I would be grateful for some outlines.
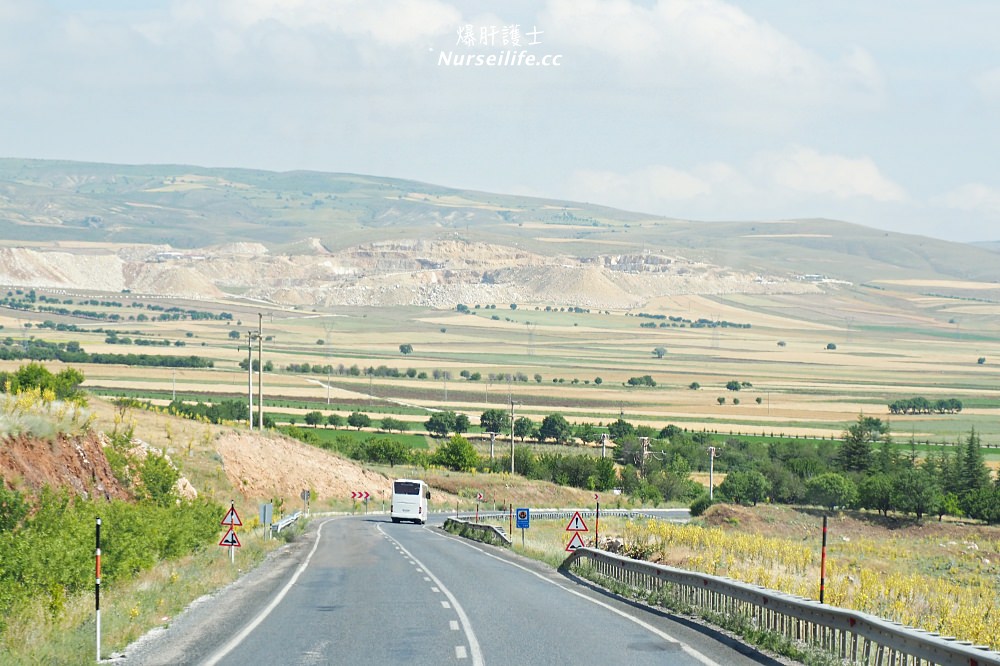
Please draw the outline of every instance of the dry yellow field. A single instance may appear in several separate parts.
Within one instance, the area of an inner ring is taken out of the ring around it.
[[[101,322],[8,310],[0,313],[0,325],[14,341],[33,336],[57,342],[78,341],[87,352],[197,355],[213,360],[213,369],[167,369],[85,364],[86,386],[107,393],[131,391],[165,404],[173,395],[238,398],[247,394],[246,334],[258,328],[258,313],[262,314],[263,355],[276,369],[263,375],[267,408],[298,415],[309,410],[395,412],[398,417],[420,424],[433,409],[466,412],[475,425],[482,410],[515,404],[517,415],[538,420],[557,411],[573,422],[607,423],[619,417],[658,428],[671,423],[691,430],[836,437],[861,413],[889,419],[896,440],[953,440],[975,426],[988,443],[1000,430],[1000,305],[966,302],[909,291],[910,280],[897,291],[840,288],[821,294],[682,296],[660,298],[633,312],[575,312],[541,305],[467,304],[473,314],[418,308],[305,310],[232,301],[219,303],[157,301],[161,305],[233,314],[233,320]],[[888,402],[917,396],[960,399],[966,408],[956,414],[888,415]],[[167,347],[106,344],[109,329],[123,335],[164,339],[173,343]],[[368,376],[364,369],[380,367],[426,373],[427,378]],[[289,364],[331,366],[331,374],[285,372]],[[45,319],[101,332],[38,330]],[[652,376],[656,388],[626,386],[630,377]],[[750,384],[738,392],[725,389],[731,379]],[[727,323],[714,327],[692,327],[699,320]],[[361,374],[352,377],[337,370],[357,366]],[[410,355],[399,352],[403,343],[413,345]],[[4,361],[0,369],[17,368],[18,362]],[[653,352],[658,346],[666,350],[660,359]],[[127,302],[128,294],[108,295]],[[479,380],[462,377],[479,372]]]

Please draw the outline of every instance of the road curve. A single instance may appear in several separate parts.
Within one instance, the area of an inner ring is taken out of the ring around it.
[[[188,646],[182,651],[147,646],[126,660],[130,664],[191,663],[223,666],[253,664],[470,664],[575,664],[587,663],[689,666],[709,664],[781,664],[698,624],[615,597],[545,565],[504,550],[456,538],[435,527],[391,523],[383,516],[317,519],[300,541],[296,564],[243,600],[239,612],[222,608],[211,614],[218,621],[210,635],[177,637]],[[197,627],[179,620],[178,625],[196,633]],[[228,613],[230,621],[218,619]]]

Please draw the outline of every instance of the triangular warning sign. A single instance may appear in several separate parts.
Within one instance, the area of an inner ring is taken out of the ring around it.
[[[234,506],[231,506],[229,510],[221,522],[222,525],[238,526],[242,526],[242,523],[236,511]]]
[[[237,547],[241,547],[241,545],[234,530],[230,527],[226,534],[222,539],[219,544],[220,546]]]
[[[589,531],[579,512],[580,511],[575,512],[565,531],[582,532]]]
[[[565,550],[568,552],[574,552],[576,549],[584,547],[586,545],[581,537],[579,532],[575,532],[572,537]]]

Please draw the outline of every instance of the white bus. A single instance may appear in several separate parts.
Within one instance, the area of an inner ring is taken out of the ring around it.
[[[425,524],[427,520],[430,491],[426,483],[422,480],[404,479],[396,479],[393,484],[392,502],[390,509],[390,516],[393,523],[404,521],[410,521],[420,524]]]

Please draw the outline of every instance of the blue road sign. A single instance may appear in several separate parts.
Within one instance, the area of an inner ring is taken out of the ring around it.
[[[527,508],[519,508],[515,510],[516,522],[516,527],[521,529],[530,528],[530,510]]]

